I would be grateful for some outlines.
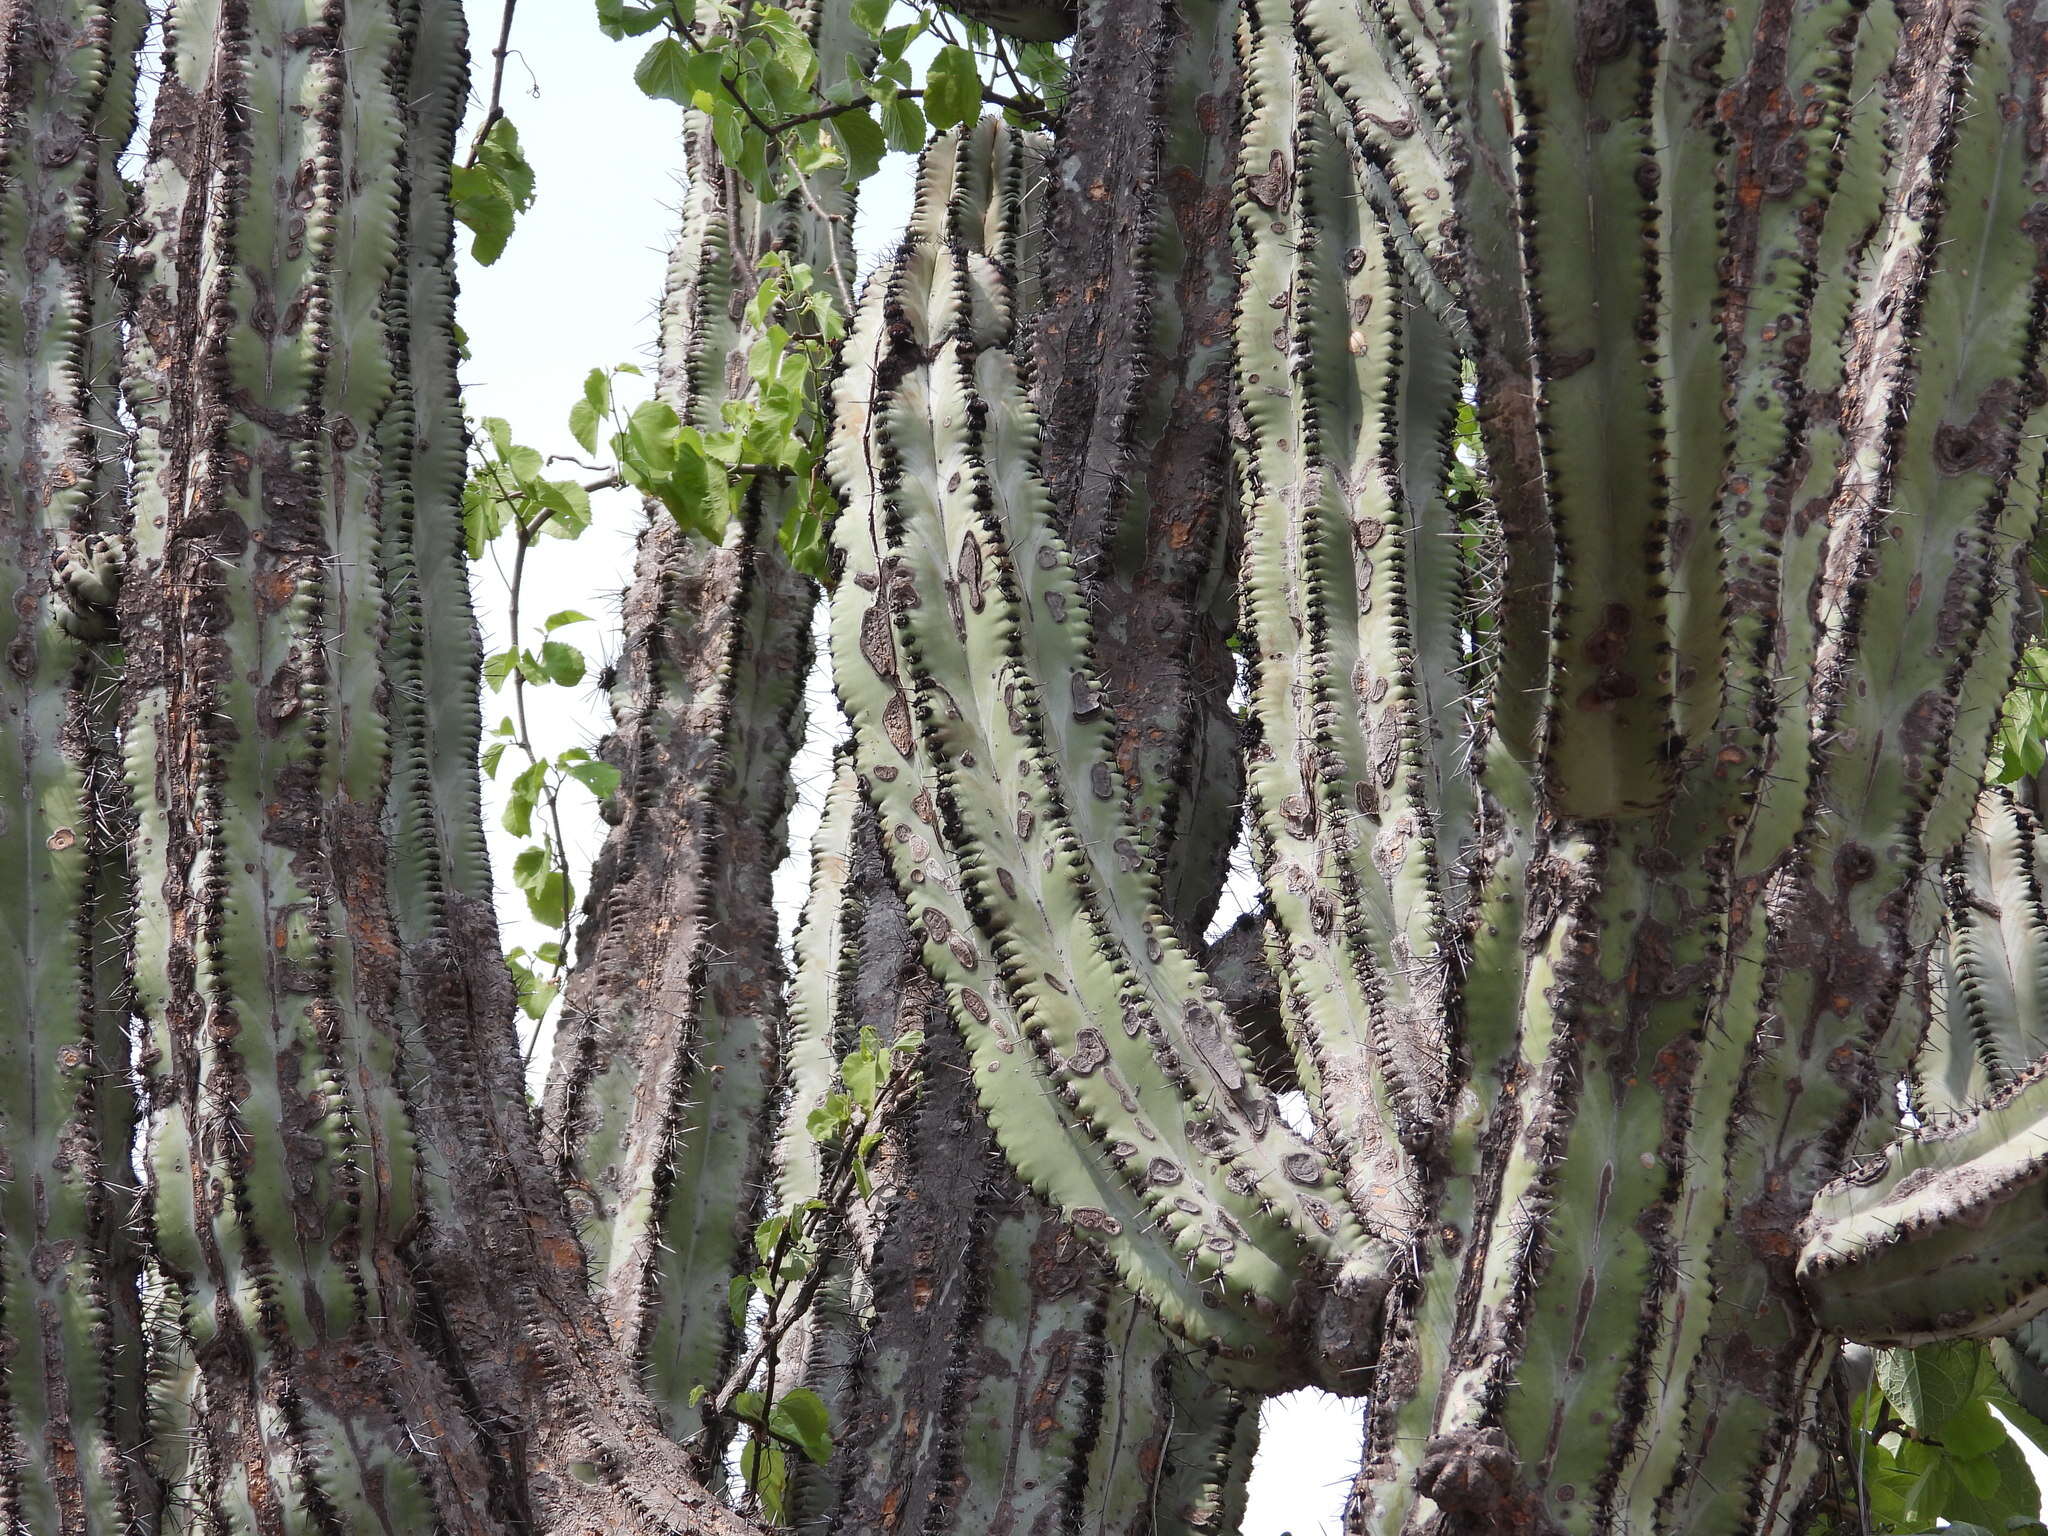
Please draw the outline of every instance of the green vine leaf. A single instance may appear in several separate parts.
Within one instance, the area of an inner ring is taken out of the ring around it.
[[[1931,1531],[1943,1520],[1948,1531],[1978,1528],[2002,1533],[2039,1531],[2040,1492],[2022,1442],[2041,1448],[2048,1433],[2010,1394],[1982,1343],[1964,1341],[1876,1353],[1874,1384],[1858,1405],[1855,1421],[1864,1437],[1863,1475],[1868,1529],[1890,1536]]]
[[[582,784],[600,801],[606,800],[618,790],[622,772],[611,764],[591,756],[585,749],[573,748],[562,753],[557,759],[557,764],[567,776]]]
[[[2015,682],[2005,701],[1993,747],[1989,778],[1995,784],[2009,784],[2040,773],[2048,763],[2048,648],[2031,641],[2024,648]]]
[[[513,979],[518,1006],[528,1019],[537,1021],[543,1017],[560,991],[560,983],[551,976],[543,974],[526,963],[528,952],[522,948],[515,948],[507,952],[506,960]],[[532,957],[551,967],[559,967],[559,946],[542,944]]]
[[[537,669],[532,669],[548,682],[561,686],[573,686],[581,681],[586,671],[586,660],[580,649],[561,641],[548,640],[543,643]]]
[[[643,35],[673,17],[675,6],[642,4],[629,0],[595,0],[599,27],[608,36],[615,40]],[[684,9],[694,12],[692,3]]]
[[[514,884],[525,894],[529,911],[536,921],[550,927],[559,927],[567,915],[570,891],[567,876],[552,861],[546,848],[539,846],[528,846],[515,856],[513,872]]]
[[[569,431],[585,452],[594,454],[598,447],[598,428],[612,409],[611,376],[603,368],[592,368],[586,377],[581,398],[572,405],[568,420]]]
[[[762,1512],[771,1523],[782,1523],[786,1510],[787,1463],[782,1448],[773,1441],[758,1436],[749,1440],[741,1454],[741,1471],[747,1487],[759,1501]]]
[[[1949,1417],[1969,1401],[1979,1379],[1982,1347],[1967,1343],[1950,1343],[1914,1349],[1886,1349],[1878,1352],[1875,1364],[1877,1382],[1908,1427],[1925,1434],[1937,1433]]]
[[[840,114],[829,120],[829,126],[843,154],[849,178],[857,182],[866,180],[877,172],[890,145],[887,133],[861,110]]]
[[[478,143],[471,164],[454,166],[450,175],[454,217],[472,231],[471,253],[480,265],[491,266],[502,256],[518,215],[530,209],[535,195],[536,174],[523,155],[514,123],[501,116]]]
[[[957,125],[974,123],[981,115],[982,83],[974,56],[964,48],[954,45],[942,47],[928,68],[924,112],[932,128],[940,132]]]
[[[694,93],[690,80],[687,54],[683,43],[673,36],[661,38],[651,45],[635,68],[634,81],[646,95],[687,106],[693,104]]]
[[[829,1411],[818,1394],[807,1388],[798,1387],[784,1394],[771,1409],[770,1428],[773,1433],[794,1444],[814,1463],[821,1466],[829,1462],[833,1449]]]

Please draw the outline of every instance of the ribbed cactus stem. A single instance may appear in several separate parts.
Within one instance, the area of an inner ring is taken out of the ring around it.
[[[1230,588],[1236,534],[1229,481],[1229,324],[1234,288],[1228,214],[1237,158],[1237,85],[1231,8],[1210,2],[1180,5],[1095,0],[1070,69],[1063,129],[1045,200],[1042,262],[1056,263],[1060,276],[1031,325],[1030,383],[1043,423],[1043,471],[1056,525],[1071,549],[1096,629],[1106,707],[1113,713],[1118,767],[1142,844],[1158,858],[1162,906],[1193,935],[1208,922],[1237,829],[1242,776],[1229,701],[1237,669],[1225,641],[1235,617]]]
[[[0,1394],[0,1526],[70,1536],[147,1526],[156,1517],[160,1490],[136,1455],[145,1437],[136,1182],[131,1171],[135,1110],[128,1074],[126,805],[111,735],[120,656],[113,620],[123,564],[118,535],[125,485],[111,374],[119,309],[110,282],[113,231],[127,208],[115,161],[132,129],[141,7],[103,0],[48,0],[14,7],[0,22],[0,455],[10,467],[0,487],[0,586],[12,595],[0,613],[0,870],[0,1053],[0,1345],[8,1363]]]
[[[1382,222],[1363,196],[1350,154],[1296,50],[1284,6],[1265,6],[1246,18],[1247,123],[1238,222],[1246,273],[1238,320],[1240,402],[1251,431],[1243,472],[1247,505],[1243,600],[1254,652],[1253,713],[1261,735],[1249,775],[1256,837],[1299,1072],[1345,1162],[1348,1186],[1392,1239],[1414,1230],[1421,1196],[1407,1175],[1404,1146],[1420,1150],[1434,1135],[1448,1067],[1439,1030],[1447,954],[1434,820],[1422,779],[1434,715],[1457,706],[1420,695],[1413,637],[1420,628],[1455,636],[1455,605],[1413,606],[1432,586],[1415,568],[1443,564],[1452,552],[1440,533],[1418,532],[1396,466],[1437,459],[1456,396],[1456,355],[1437,333],[1411,361],[1403,332],[1416,302]],[[1412,399],[1403,373],[1417,366],[1433,371],[1437,386]]]
[[[220,1449],[196,1498],[231,1525],[344,1528],[376,1508],[431,1519],[436,1472],[404,1432],[405,1399],[447,1393],[401,1332],[408,1305],[394,1244],[414,1215],[409,1123],[397,1092],[398,1033],[375,961],[356,946],[363,877],[382,904],[376,825],[388,760],[377,659],[376,426],[391,397],[394,368],[380,306],[397,254],[405,115],[392,85],[402,28],[391,6],[248,6],[173,12],[156,112],[129,398],[139,423],[134,551],[120,613],[129,664],[128,773],[141,812],[138,976],[179,1129],[156,1146],[158,1249],[185,1298],[185,1322],[208,1369],[206,1431]],[[338,1350],[367,1350],[392,1362],[361,1385],[339,1370]]]
[[[1814,1197],[1798,1269],[1818,1320],[1831,1331],[1868,1344],[1912,1345],[1959,1337],[1990,1337],[2006,1333],[2048,1308],[2048,1251],[2043,1250],[2041,1213],[2048,1190],[2048,1126],[2042,1122],[2048,1075],[2037,1068],[1967,1116],[1896,1141],[1874,1156],[1863,1158]]]
[[[1102,1239],[1121,1269],[1168,1312],[1171,1324],[1240,1354],[1230,1337],[1296,1304],[1280,1254],[1304,1249],[1334,1263],[1367,1252],[1321,1160],[1273,1121],[1271,1107],[1205,996],[1205,984],[1152,904],[1109,761],[1078,594],[1032,473],[1035,430],[1006,350],[1010,306],[998,272],[978,248],[1003,249],[1023,147],[987,126],[943,141],[926,156],[911,237],[895,270],[864,302],[836,398],[833,467],[848,504],[834,535],[845,568],[834,607],[835,673],[856,724],[857,752],[901,888],[909,889],[927,964],[947,982],[999,1140],[1020,1171]],[[1077,1131],[1105,1145],[1112,1168],[1083,1167],[1027,1125],[1071,1117]],[[1188,1279],[1212,1277],[1246,1314],[1186,1305]],[[1135,1194],[1161,1228],[1157,1239],[1123,1214]],[[1025,1069],[1048,1073],[1060,1097],[1050,1098]],[[1242,1191],[1270,1191],[1270,1210]]]
[[[1947,924],[1946,942],[1931,946],[1926,984],[1931,1024],[1912,1070],[1913,1110],[1922,1125],[1944,1126],[2010,1086],[2048,1047],[2048,908],[2044,908],[2042,878],[2048,867],[2048,846],[2038,819],[2010,791],[1992,790],[1981,795],[1971,835],[1950,860],[1943,879]],[[2048,1406],[2048,1325],[2036,1318],[1992,1346],[2000,1373],[2031,1412]]]
[[[823,1147],[808,1126],[809,1116],[840,1088],[838,1063],[850,1043],[843,1038],[854,994],[861,984],[858,934],[865,902],[856,870],[857,822],[866,815],[849,755],[841,753],[811,847],[811,884],[796,936],[782,1047],[783,1109],[774,1154],[774,1201],[783,1212],[819,1195],[824,1181]],[[863,1263],[872,1249],[870,1221],[856,1211],[821,1252],[820,1262],[833,1266],[809,1312],[792,1326],[781,1351],[781,1381],[817,1392],[828,1407],[833,1425],[843,1428],[848,1416],[847,1389],[859,1358],[861,1327],[855,1297],[867,1293]],[[808,1527],[830,1519],[838,1503],[834,1469],[791,1457],[787,1507],[790,1523]]]
[[[595,868],[582,946],[566,994],[545,1110],[612,1326],[635,1354],[676,1435],[691,1438],[702,1474],[719,1478],[727,1423],[704,1432],[690,1394],[721,1381],[743,1340],[726,1303],[726,1282],[751,1263],[751,1234],[761,1211],[773,1128],[783,971],[768,884],[784,850],[791,761],[803,737],[802,681],[808,669],[814,588],[783,560],[775,536],[801,489],[763,477],[750,487],[720,549],[686,535],[657,507],[643,535],[627,609],[628,641],[614,698],[619,730],[603,752],[624,774],[611,814],[615,824]],[[822,285],[851,270],[851,192],[828,173],[812,175],[809,194],[764,202],[719,164],[707,115],[686,116],[691,188],[663,307],[661,393],[687,422],[714,431],[738,383],[728,364],[757,340],[741,317],[771,251],[811,265]],[[817,0],[794,13],[821,56],[824,85],[857,73],[867,44],[843,0]]]
[[[1238,536],[1230,477],[1229,324],[1236,287],[1229,217],[1241,122],[1231,7],[1099,0],[1088,7],[1066,83],[1062,128],[1046,193],[1041,265],[1060,274],[1037,313],[1020,315],[1032,333],[1030,385],[1041,419],[1041,463],[1054,514],[1089,599],[1106,704],[1142,850],[1157,866],[1161,909],[1189,937],[1206,927],[1221,892],[1225,861],[1242,823],[1243,775],[1232,703],[1238,668],[1228,645]],[[1004,1353],[1025,1372],[1058,1380],[1069,1398],[1102,1402],[1085,1478],[1052,1474],[1071,1446],[1054,1434],[1013,1435],[1009,1477],[1060,1483],[1091,1512],[1147,1508],[1166,1531],[1204,1500],[1180,1486],[1155,1498],[1189,1451],[1203,1476],[1248,1476],[1248,1467],[1212,1465],[1181,1396],[1256,1428],[1257,1401],[1215,1386],[1175,1337],[1130,1301],[1112,1301],[1068,1264],[1017,1262],[983,1325],[992,1334],[1006,1321],[1005,1303],[1027,1305],[1034,1347]],[[1038,1255],[1047,1243],[1036,1201],[1016,1201],[990,1245]],[[1034,1427],[1083,1417],[1058,1403],[1033,1408],[1016,1407]],[[1026,245],[1036,220],[1027,208],[1020,233]]]
[[[1800,1221],[1925,1029],[1926,987],[1907,984],[1942,918],[1920,878],[1963,840],[2016,637],[2012,557],[2031,537],[2039,477],[2040,284],[2038,158],[2040,17],[1964,6],[1627,6],[1476,0],[1423,19],[1411,6],[1313,1],[1250,16],[1238,351],[1247,480],[1246,624],[1258,642],[1252,787],[1282,1002],[1317,1123],[1360,1172],[1376,1151],[1423,1241],[1387,1307],[1355,1522],[1391,1532],[1432,1516],[1579,1529],[1739,1530],[1806,1496],[1814,1470],[1793,1454],[1811,1406],[1813,1332],[1792,1275]],[[1490,510],[1507,552],[1490,611],[1464,608],[1454,566],[1431,572],[1424,553],[1459,537],[1440,485],[1453,381],[1412,371],[1454,345],[1473,353]],[[1335,811],[1378,745],[1372,700],[1334,708],[1345,663],[1357,656],[1393,703],[1490,685],[1468,763],[1420,730],[1390,733],[1374,806]],[[1400,861],[1359,856],[1406,809],[1440,874],[1403,890]],[[1444,968],[1415,1008],[1406,1059],[1378,975],[1428,980],[1420,931]],[[1998,979],[1948,993],[1960,1029]],[[1337,510],[1371,513],[1373,540],[1340,540]],[[1346,1141],[1352,1121],[1397,1132],[1376,1148]],[[2020,1247],[2006,1276],[2016,1297],[2033,1283]]]
[[[622,1371],[584,1289],[581,1263],[528,1121],[482,851],[474,772],[435,753],[474,750],[476,649],[459,560],[460,416],[455,400],[448,164],[467,75],[454,0],[321,3],[182,5],[170,16],[134,265],[136,301],[125,386],[138,429],[133,540],[118,612],[126,658],[125,767],[137,807],[134,965],[161,1125],[152,1148],[154,1230],[164,1278],[160,1393],[195,1439],[178,1495],[205,1529],[332,1532],[430,1527],[484,1535],[563,1519],[640,1532],[721,1519]],[[198,1369],[190,1389],[177,1386],[181,1349]]]
[[[2023,381],[2040,361],[2042,292],[2032,243],[2009,239],[2039,201],[2022,165],[2043,120],[2039,81],[2014,77],[2042,20],[2019,13],[1970,14],[1939,8],[1902,32],[1885,128],[1893,165],[1885,218],[1866,258],[1866,284],[1847,331],[1848,379],[1836,484],[1820,571],[1811,758],[1802,782],[1765,786],[1765,806],[1789,790],[1805,807],[1796,879],[1770,912],[1778,956],[1756,1016],[1782,1022],[1745,1076],[1742,1099],[1754,1119],[1728,1168],[1742,1190],[1739,1227],[1787,1235],[1801,1213],[1778,1203],[1826,1171],[1858,1115],[1883,1110],[1886,1089],[1858,1067],[1892,1027],[1908,961],[1932,935],[1915,879],[1959,842],[2014,653],[2010,552],[2029,543],[2036,516],[2043,400]],[[1744,1254],[1744,1280],[1723,1279],[1707,1351],[1768,1349],[1782,1359],[1807,1346],[1797,1326],[1761,1334],[1750,1322],[1764,1276]],[[1724,1423],[1772,1413],[1783,1426],[1802,1410],[1709,1388],[1691,1416],[1719,1413]],[[1889,750],[1870,737],[1880,719],[1902,723]],[[1707,1504],[1701,1483],[1689,1481],[1680,1508]],[[1906,512],[1913,535],[1896,540],[1884,529]],[[1929,347],[1915,336],[1956,338],[1956,346]],[[1735,1258],[1724,1241],[1717,1271]]]
[[[1248,1483],[1259,1442],[1260,1399],[1232,1389],[1200,1369],[1134,1298],[1114,1297],[1107,1306],[1101,1331],[1106,1359],[1101,1378],[1101,1422],[1088,1465],[1085,1512],[1089,1528],[1120,1536],[1212,1536],[1241,1529]]]

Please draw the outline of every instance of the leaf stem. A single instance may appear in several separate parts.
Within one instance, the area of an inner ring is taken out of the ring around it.
[[[502,92],[509,46],[517,0],[504,0],[497,43],[492,51],[493,69],[486,113],[462,163],[465,170],[475,167],[488,133],[505,116],[502,105]]]

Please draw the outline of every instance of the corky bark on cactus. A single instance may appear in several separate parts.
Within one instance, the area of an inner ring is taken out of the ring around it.
[[[126,1074],[129,1005],[122,923],[130,898],[123,841],[127,814],[111,725],[121,662],[111,619],[120,580],[119,526],[126,481],[116,409],[117,299],[109,230],[127,211],[115,160],[133,127],[134,53],[143,20],[140,5],[65,0],[16,6],[0,17],[0,463],[0,586],[11,598],[0,614],[0,740],[0,969],[6,1055],[0,1078],[0,1317],[5,1319],[8,1369],[0,1397],[0,1525],[72,1535],[150,1521],[161,1499],[152,1471],[135,1456],[144,1436],[137,1188],[126,1161],[136,1111]]]
[[[548,1143],[569,1189],[610,1327],[640,1363],[674,1435],[691,1440],[698,1474],[721,1481],[728,1423],[706,1422],[690,1403],[693,1388],[717,1389],[742,1339],[726,1301],[726,1281],[747,1267],[753,1225],[760,1215],[779,1066],[783,967],[767,891],[784,849],[790,763],[803,735],[802,687],[809,660],[812,590],[775,548],[788,490],[761,479],[749,489],[720,549],[685,536],[663,508],[651,508],[626,601],[626,645],[612,699],[618,727],[603,751],[623,775],[608,817],[615,822],[594,871],[577,965],[569,983],[545,1100]],[[689,185],[685,224],[672,256],[662,315],[660,390],[684,421],[711,430],[740,384],[729,362],[759,340],[738,318],[762,279],[758,263],[773,250],[829,268],[850,264],[850,230],[807,210],[796,196],[766,203],[715,157],[707,118],[691,113],[685,132]],[[803,10],[803,22],[838,74],[852,66],[846,6],[823,0]],[[850,218],[851,196],[828,181],[822,196],[833,215]]]

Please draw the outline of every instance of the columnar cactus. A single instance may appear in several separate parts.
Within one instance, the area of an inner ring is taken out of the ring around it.
[[[119,311],[108,231],[127,211],[115,160],[132,128],[140,6],[92,0],[38,0],[0,16],[0,461],[0,584],[11,596],[0,616],[0,742],[0,966],[5,1060],[0,1072],[0,1314],[7,1370],[0,1396],[0,1526],[70,1535],[149,1522],[159,1496],[137,1453],[143,1437],[136,1182],[126,1163],[135,1113],[127,1076],[125,803],[112,738],[111,700],[121,665],[113,621],[123,563],[118,538],[125,483],[114,376]]]
[[[1004,147],[974,138],[933,150],[905,254],[864,304],[837,397],[836,671],[856,727],[856,759],[933,975],[946,984],[999,1143],[1177,1329],[1245,1380],[1323,1379],[1372,1396],[1357,1518],[1387,1531],[1430,1517],[1575,1527],[1738,1529],[1807,1507],[1798,1447],[1830,1318],[1877,1338],[2006,1328],[2034,1310],[2021,1088],[1923,1152],[1911,1139],[1847,1193],[1821,1192],[1862,1119],[1885,1108],[1886,1039],[1918,1036],[1906,970],[1942,918],[1917,880],[1962,839],[2013,651],[2012,553],[2030,538],[2039,500],[2035,150],[2044,130],[2031,14],[1814,5],[1782,14],[1520,5],[1424,23],[1397,7],[1248,13],[1238,358],[1254,721],[1251,785],[1285,1018],[1324,1151],[1294,1150],[1155,902],[1111,753],[1067,562],[1034,477],[1034,431],[1012,359]],[[1473,353],[1508,570],[1478,590],[1446,492],[1461,352]],[[1982,1306],[1938,1304],[1959,1223],[2011,1220],[2012,1246],[1986,1247]],[[1316,1310],[1293,1287],[1317,1269],[1344,1283]],[[1376,1339],[1335,1348],[1374,1309]]]
[[[1361,1398],[1366,1438],[1349,1517],[1357,1532],[1753,1532],[1853,1520],[1835,1347],[1991,1336],[2019,1392],[2042,1392],[2043,833],[2015,799],[1983,789],[1988,738],[2035,606],[2021,598],[2048,458],[2048,5],[2035,0],[1533,0],[977,3],[969,12],[1039,38],[1080,27],[1069,116],[1046,141],[993,121],[943,134],[923,156],[907,239],[866,283],[830,396],[832,670],[854,731],[828,804],[788,1002],[771,912],[813,595],[773,549],[789,488],[759,475],[719,549],[644,537],[612,753],[624,777],[540,1125],[524,1098],[477,801],[478,659],[461,555],[447,164],[466,77],[456,0],[182,0],[169,15],[144,190],[132,209],[117,176],[141,15],[126,0],[19,0],[0,15],[0,562],[4,562],[0,1052],[0,1520],[35,1532],[739,1531],[714,1497],[730,1417],[699,1418],[691,1389],[729,1384],[745,1334],[728,1302],[757,1216],[819,1188],[804,1121],[861,1031],[919,1035],[916,1100],[880,1133],[872,1194],[831,1217],[820,1299],[783,1358],[832,1407],[833,1456],[792,1474],[792,1514],[827,1530],[1217,1532],[1238,1522],[1259,1393],[1312,1383]],[[764,203],[691,124],[691,212],[665,306],[663,397],[703,426],[737,390],[747,293],[770,249],[847,274],[846,191]],[[1264,906],[1204,944],[1241,819]],[[858,73],[851,7],[797,10],[831,80]]]
[[[1348,1212],[1321,1156],[1294,1138],[1218,1018],[1206,983],[1162,913],[1122,804],[1096,679],[1084,668],[1087,614],[1034,473],[1036,426],[1007,349],[1024,143],[988,125],[928,152],[909,239],[894,271],[870,286],[835,394],[833,468],[847,502],[834,533],[843,568],[833,607],[834,671],[856,729],[856,759],[931,970],[948,987],[998,1139],[1021,1173],[1090,1230],[1131,1239],[1111,1249],[1123,1278],[1191,1336],[1209,1341],[1250,1379],[1286,1369],[1284,1315],[1321,1304],[1338,1317],[1373,1286],[1377,1251]],[[1100,1145],[1104,1163],[1063,1155],[1075,1135]],[[1295,1368],[1341,1370],[1342,1352],[1327,1351]],[[1317,1260],[1329,1265],[1328,1288],[1309,1296]]]
[[[133,965],[162,1123],[152,1142],[154,1246],[197,1377],[189,1472],[175,1495],[178,1522],[207,1530],[513,1529],[579,1518],[630,1531],[720,1520],[612,1352],[525,1111],[483,867],[475,776],[477,657],[459,554],[460,419],[454,398],[447,167],[466,76],[460,10],[444,0],[177,8],[169,18],[134,260],[135,313],[125,387],[138,428],[134,503],[117,620],[126,660],[124,750],[137,812]]]
[[[620,725],[605,751],[624,775],[594,879],[582,951],[568,990],[547,1093],[546,1117],[613,1332],[634,1354],[676,1434],[692,1439],[700,1475],[721,1479],[728,1421],[704,1424],[691,1402],[695,1389],[715,1390],[734,1363],[742,1337],[727,1301],[727,1281],[750,1268],[775,1121],[784,979],[769,882],[784,853],[791,761],[804,735],[803,684],[810,662],[813,586],[783,559],[776,537],[799,489],[764,477],[751,485],[720,549],[706,549],[657,507],[641,538],[635,579],[626,596],[627,644],[612,702]],[[672,257],[662,315],[660,393],[688,423],[711,432],[746,384],[732,364],[760,339],[740,316],[763,279],[763,256],[810,264],[822,283],[851,270],[852,193],[828,173],[809,192],[766,202],[719,162],[708,115],[692,111],[685,124],[689,187],[684,227]],[[867,43],[844,0],[816,0],[795,10],[831,81],[857,73]]]
[[[792,1518],[866,1530],[892,1511],[934,1532],[1097,1521],[1106,1529],[1228,1529],[1239,1506],[1258,1414],[1192,1364],[1187,1351],[1130,1301],[1111,1303],[1089,1252],[990,1158],[948,1022],[914,999],[924,989],[901,942],[901,900],[888,890],[877,850],[829,900],[855,903],[847,961],[809,948],[813,937],[833,930],[827,906],[805,919],[797,997],[810,1004],[843,972],[841,1046],[862,1021],[887,1034],[908,1005],[931,1042],[915,1124],[890,1145],[879,1228],[866,1236],[847,1328],[821,1319],[811,1377],[846,1424],[833,1466]],[[1074,493],[1065,504],[1090,555],[1092,608],[1126,640],[1123,671],[1107,679],[1127,746],[1175,799],[1151,804],[1140,830],[1186,898],[1179,919],[1198,932],[1234,825],[1235,729],[1225,706],[1231,662],[1214,618],[1227,594],[1227,463],[1228,187],[1234,160],[1229,111],[1234,75],[1227,13],[1200,7],[1098,14],[1071,80],[1067,159],[1047,176],[1025,168],[1019,194],[1045,198],[1046,212],[1020,211],[1018,233],[1046,235],[1013,257],[1020,289],[1044,291],[1036,273],[1057,258],[1075,275],[1036,318],[1039,398],[1056,404],[1048,435]],[[1133,267],[1112,233],[1134,218],[1145,228],[1145,260]],[[1148,484],[1157,479],[1175,516],[1147,533]],[[786,1134],[803,1151],[801,1098]],[[820,845],[818,869],[844,862]],[[1134,64],[1153,87],[1134,94]]]

